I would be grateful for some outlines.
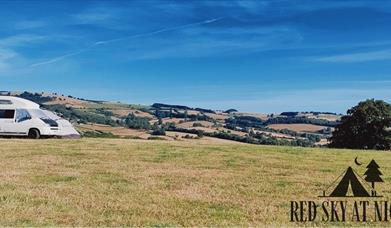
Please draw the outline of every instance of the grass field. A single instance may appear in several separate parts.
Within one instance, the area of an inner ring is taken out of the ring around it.
[[[179,142],[114,139],[48,140],[1,139],[0,144],[0,165],[2,169],[0,180],[0,226],[43,226],[50,225],[73,226],[124,226],[128,225],[143,226],[227,226],[297,225],[289,222],[290,200],[317,200],[322,190],[346,169],[350,165],[362,174],[365,170],[365,166],[373,157],[381,167],[385,183],[377,185],[384,196],[391,195],[391,157],[389,152],[381,152],[282,147],[200,142]],[[365,165],[358,167],[352,163],[356,155]],[[323,225],[319,223],[310,225]]]

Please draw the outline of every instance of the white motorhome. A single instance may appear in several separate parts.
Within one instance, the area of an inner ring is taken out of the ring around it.
[[[39,105],[31,101],[17,97],[9,96],[0,96],[0,136],[22,136],[37,139],[43,137],[66,137],[79,138],[80,134],[75,130],[70,122],[49,111],[40,109]]]

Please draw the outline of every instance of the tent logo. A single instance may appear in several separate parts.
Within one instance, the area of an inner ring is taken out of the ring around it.
[[[365,171],[360,169],[363,174],[361,175],[350,166],[345,170],[328,186],[324,190],[317,200],[310,200],[290,201],[290,221],[293,222],[356,222],[391,222],[391,202],[387,201],[387,197],[383,197],[379,190],[379,183],[384,182],[381,176],[383,175],[378,164],[375,160],[371,160],[366,167]],[[363,165],[358,162],[357,156],[354,161],[357,166]]]
[[[375,190],[375,182],[383,182],[381,177],[380,166],[374,161],[376,160],[372,160],[366,167],[367,169],[363,176],[361,176],[350,166],[325,189],[320,197],[383,197]],[[354,162],[358,165],[362,165],[357,161],[357,156]]]

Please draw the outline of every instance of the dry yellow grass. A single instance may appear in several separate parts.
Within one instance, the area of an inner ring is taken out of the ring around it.
[[[75,127],[82,132],[89,131],[99,131],[109,133],[111,133],[116,136],[123,137],[136,137],[144,139],[146,139],[151,136],[147,131],[143,130],[132,129],[121,127],[113,127],[108,125],[96,124],[80,124]]]
[[[166,133],[166,137],[169,137],[178,141],[182,141],[188,143],[209,143],[228,144],[246,144],[244,143],[238,142],[236,141],[223,139],[212,137],[207,137],[205,136],[201,138],[197,138],[197,136],[196,134],[192,134],[180,132],[171,131],[167,131]],[[191,139],[185,138],[183,138],[187,135],[188,135],[194,138]]]
[[[141,110],[129,109],[112,109],[108,111],[110,111],[114,114],[121,117],[126,117],[130,114],[134,114],[135,116],[147,118],[152,119],[154,118],[154,116],[146,112],[140,111]]]
[[[327,127],[323,126],[322,126],[310,124],[272,124],[267,126],[270,128],[279,130],[284,129],[286,129],[295,131],[300,132],[316,132],[325,128]]]
[[[184,122],[176,125],[181,128],[192,128],[194,124],[200,124],[204,127],[209,128],[213,126],[214,124],[212,122],[204,121],[187,121],[189,122]]]
[[[222,122],[226,121],[224,120],[229,118],[229,115],[225,113],[215,113],[217,114],[211,113],[205,113],[205,115],[209,117],[218,121]]]
[[[51,93],[45,93],[41,96],[50,97],[54,99],[55,100],[48,102],[44,103],[47,105],[49,105],[60,104],[73,107],[74,108],[86,108],[88,103],[88,102],[74,98],[73,98],[66,96],[59,95],[55,95]]]
[[[391,184],[391,159],[388,152],[382,152],[262,146],[239,144],[223,144],[215,142],[195,141],[178,142],[116,139],[46,140],[35,140],[1,139],[0,144],[0,165],[2,169],[0,180],[0,226],[214,226],[254,226],[299,225],[289,222],[289,200],[318,200],[317,195],[349,165],[353,165],[353,159],[358,155],[361,162],[368,163],[373,157],[380,164],[385,183],[377,185],[385,196],[383,200],[389,199]],[[362,167],[353,167],[361,173],[366,169]],[[312,224],[306,225],[329,225],[320,223]],[[360,223],[354,225],[375,225]]]
[[[99,131],[108,133],[112,133],[115,137],[116,136],[123,138],[132,138],[147,139],[151,137],[152,135],[145,130],[132,129],[121,127],[113,127],[108,125],[96,124],[80,124],[76,126],[80,132],[93,131]],[[171,140],[186,141],[192,141],[196,140],[198,142],[202,141],[206,142],[232,143],[235,144],[240,143],[230,140],[221,139],[210,137],[203,137],[199,139],[194,139],[198,136],[194,134],[183,133],[179,132],[167,131],[165,136],[157,136],[159,139],[173,141]],[[197,127],[199,128],[190,128],[192,129],[205,130],[208,132],[213,132],[218,131],[215,129]],[[185,139],[182,137],[188,135],[189,135],[195,138],[193,139]],[[232,133],[236,133],[241,135],[245,135],[245,133],[241,132],[232,131]],[[229,129],[221,128],[223,130],[230,131]]]
[[[253,132],[262,133],[268,136],[279,138],[288,139],[288,140],[295,139],[295,137],[290,135],[279,133],[264,131],[258,130],[256,130]]]
[[[257,113],[236,113],[237,116],[250,116],[262,119],[262,120],[266,120],[268,119],[268,115],[267,114]]]
[[[312,114],[308,114],[306,115],[302,115],[308,118],[318,119],[322,119],[330,121],[337,121],[341,119],[341,116],[337,115],[325,114],[314,115]]]
[[[162,121],[164,123],[174,123],[178,124],[180,122],[184,121],[184,119],[178,118],[172,118],[166,117],[168,118],[163,118]]]

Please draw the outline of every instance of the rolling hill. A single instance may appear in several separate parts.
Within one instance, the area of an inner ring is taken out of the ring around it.
[[[16,96],[31,100],[71,121],[81,134],[87,137],[104,137],[161,140],[175,140],[179,141],[194,140],[209,140],[234,141],[243,143],[277,145],[310,146],[321,146],[327,144],[327,138],[331,135],[334,126],[338,124],[341,115],[327,112],[285,112],[278,114],[244,113],[234,109],[223,111],[189,107],[182,105],[174,105],[158,103],[150,105],[139,105],[114,102],[90,100],[54,93],[10,92],[2,90],[1,95],[9,95]]]

